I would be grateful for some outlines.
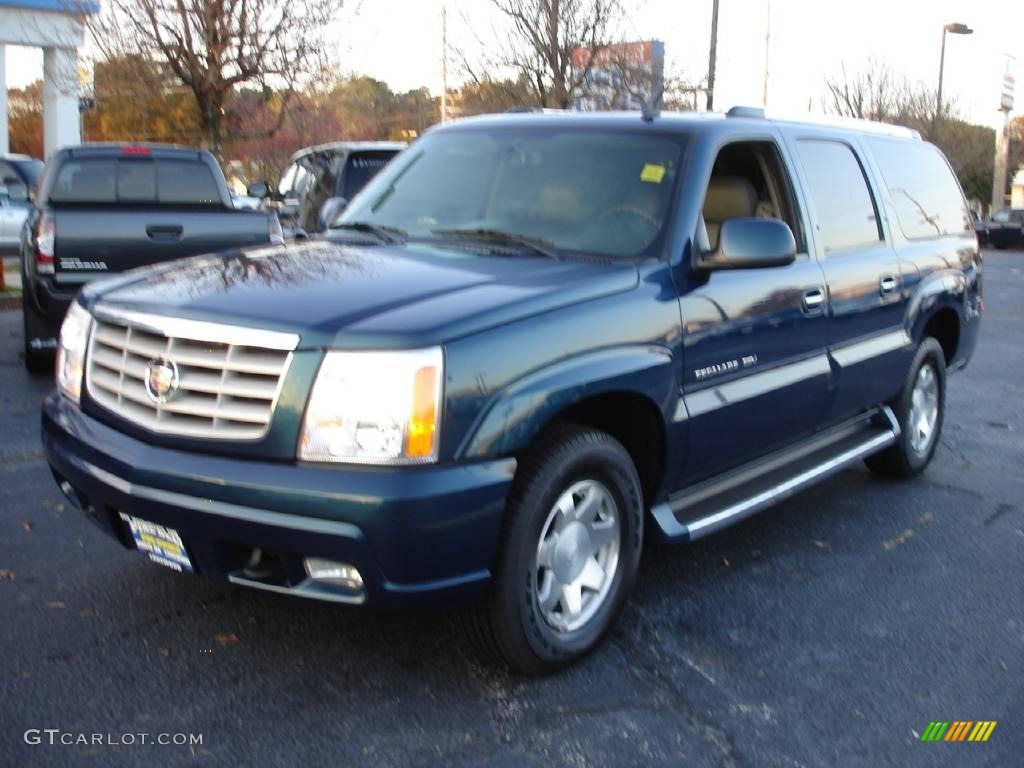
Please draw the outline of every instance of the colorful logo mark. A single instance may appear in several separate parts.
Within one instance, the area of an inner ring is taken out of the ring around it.
[[[945,741],[952,742],[961,742],[966,741],[977,742],[988,741],[998,721],[931,721],[919,740],[927,742]]]

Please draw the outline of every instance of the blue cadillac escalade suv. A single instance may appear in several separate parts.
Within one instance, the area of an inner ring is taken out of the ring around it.
[[[911,131],[869,123],[806,124],[768,120],[755,109],[721,114],[519,114],[470,119],[434,129],[394,159],[335,220],[326,238],[298,246],[254,248],[135,270],[85,287],[66,316],[60,339],[56,392],[45,401],[42,425],[46,455],[63,493],[115,539],[169,567],[268,591],[373,607],[414,607],[461,599],[474,636],[514,668],[531,674],[559,668],[591,650],[613,625],[634,583],[645,537],[683,543],[716,531],[862,459],[875,472],[910,478],[928,465],[942,429],[947,373],[966,364],[976,344],[982,311],[981,258],[963,193],[942,154]]]

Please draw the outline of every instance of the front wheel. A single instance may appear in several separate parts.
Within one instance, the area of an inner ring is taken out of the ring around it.
[[[529,674],[549,673],[572,663],[594,648],[615,622],[632,587],[639,563],[643,533],[644,507],[636,470],[623,445],[604,432],[574,426],[560,427],[550,433],[522,460],[509,502],[490,595],[469,617],[478,642],[518,672]]]
[[[943,424],[946,386],[946,372],[944,352],[935,338],[928,337],[923,340],[914,357],[907,380],[899,397],[892,405],[901,429],[901,435],[895,444],[866,460],[867,467],[876,474],[905,478],[913,477],[923,471],[931,460],[938,444]]]

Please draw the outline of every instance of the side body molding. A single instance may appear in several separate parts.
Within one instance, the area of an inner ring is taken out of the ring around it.
[[[646,397],[657,407],[666,423],[670,420],[679,399],[679,380],[671,352],[667,348],[655,345],[631,345],[593,351],[556,362],[530,373],[494,394],[456,452],[457,459],[473,459],[513,452],[528,445],[545,424],[564,409],[593,396],[611,393],[630,393]]]

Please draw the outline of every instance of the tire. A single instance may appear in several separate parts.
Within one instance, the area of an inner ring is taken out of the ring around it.
[[[30,327],[31,321],[29,315],[30,310],[25,305],[28,297],[22,296],[23,329],[23,360],[26,371],[32,375],[53,374],[55,365],[55,352],[48,350],[41,351],[30,348],[29,339],[32,333]]]
[[[493,574],[494,578],[488,597],[467,614],[469,634],[489,657],[502,661],[519,674],[536,675],[557,671],[582,658],[597,646],[616,621],[633,586],[639,564],[643,538],[644,506],[640,483],[633,463],[621,444],[605,432],[577,426],[558,426],[541,438],[521,461],[509,498]],[[570,597],[575,588],[578,599]]]
[[[865,463],[872,472],[885,476],[901,478],[911,478],[922,472],[931,461],[940,439],[943,424],[946,389],[946,370],[944,352],[935,338],[926,337],[916,351],[908,377],[899,396],[891,405],[901,428],[900,437],[894,445],[866,459]],[[921,408],[917,415],[925,414],[929,410],[925,390],[929,389],[928,382],[934,382],[934,417],[925,437],[915,422],[915,387],[919,390]]]

